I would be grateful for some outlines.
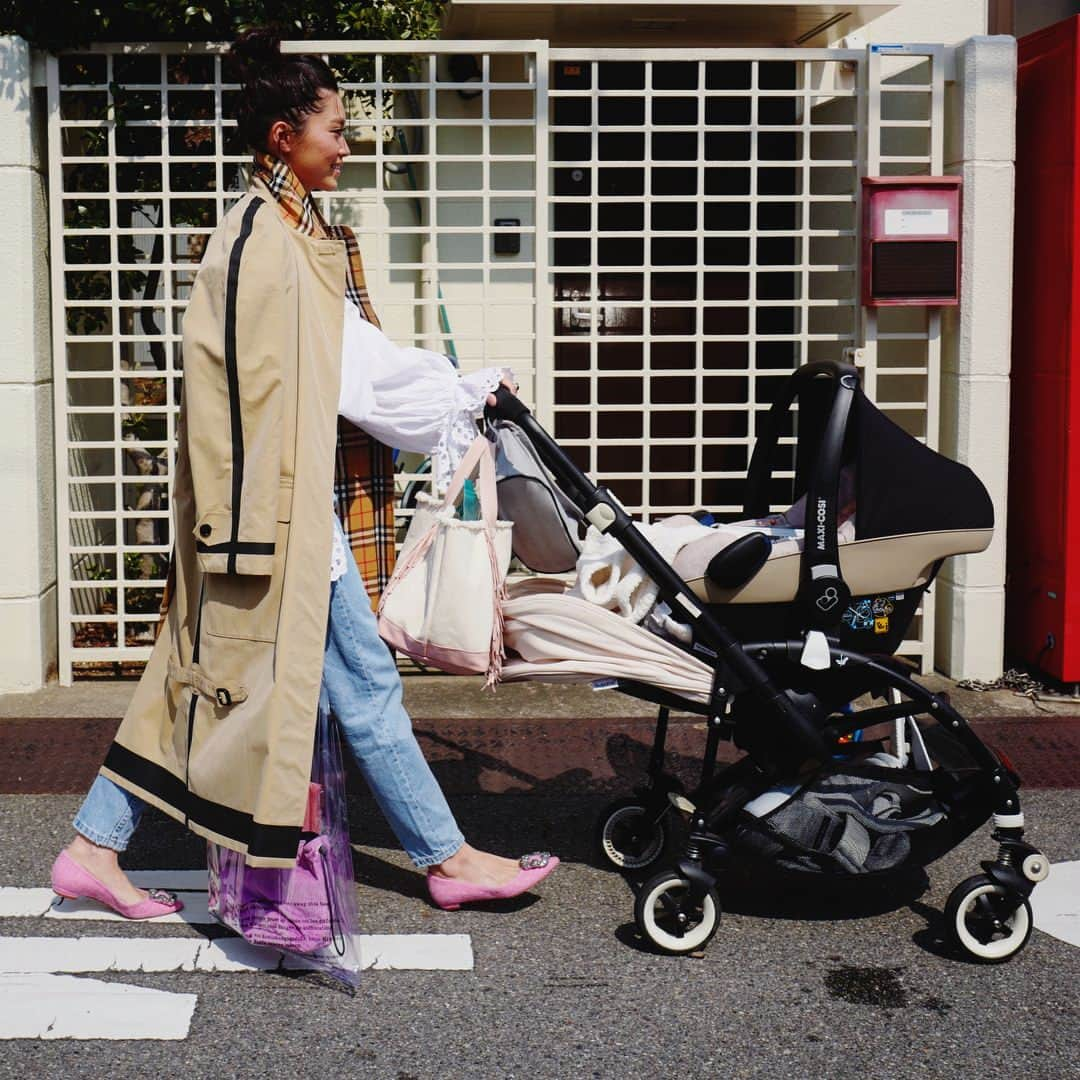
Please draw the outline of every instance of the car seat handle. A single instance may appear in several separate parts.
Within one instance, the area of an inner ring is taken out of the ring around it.
[[[750,519],[766,516],[770,509],[769,491],[778,442],[785,418],[795,400],[816,380],[830,379],[835,387],[829,398],[816,455],[808,467],[801,580],[797,601],[807,629],[826,629],[839,623],[851,598],[840,569],[837,529],[840,473],[851,409],[859,384],[858,370],[851,365],[835,361],[817,361],[799,367],[783,384],[770,409],[758,420],[758,436],[748,470],[744,517]],[[806,463],[800,458],[809,437],[805,427],[801,432],[799,469]]]
[[[769,490],[778,442],[784,419],[796,398],[811,380],[827,377],[841,384],[846,375],[858,385],[858,371],[851,365],[836,361],[825,360],[807,363],[795,370],[783,384],[770,409],[757,419],[757,436],[747,473],[743,518],[755,518],[768,515],[770,507]]]
[[[851,410],[859,384],[857,373],[847,365],[838,365],[849,369],[840,373],[806,494],[801,581],[797,600],[808,628],[824,629],[838,624],[850,602],[851,594],[842,576],[839,554],[838,527],[840,473]]]

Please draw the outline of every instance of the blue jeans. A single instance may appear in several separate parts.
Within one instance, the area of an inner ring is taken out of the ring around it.
[[[348,557],[346,574],[332,585],[322,684],[342,736],[404,850],[419,868],[443,862],[462,847],[464,839],[444,796],[417,744],[409,717],[402,704],[402,688],[393,655],[378,636],[375,619],[354,560]],[[74,820],[75,830],[94,843],[120,852],[126,848],[146,803],[99,774]],[[334,514],[335,528],[341,528]]]

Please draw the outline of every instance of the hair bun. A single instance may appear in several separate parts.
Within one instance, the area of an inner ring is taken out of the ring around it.
[[[236,39],[229,50],[229,54],[237,63],[243,80],[247,82],[252,69],[261,68],[281,62],[282,58],[280,50],[281,34],[275,27],[256,27],[247,31]]]

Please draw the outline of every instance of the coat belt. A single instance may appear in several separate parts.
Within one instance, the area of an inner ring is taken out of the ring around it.
[[[194,663],[188,667],[182,667],[174,656],[168,661],[168,676],[180,684],[190,686],[200,694],[217,701],[218,705],[227,706],[244,701],[248,696],[248,690],[242,685],[228,686],[217,685],[198,664]]]

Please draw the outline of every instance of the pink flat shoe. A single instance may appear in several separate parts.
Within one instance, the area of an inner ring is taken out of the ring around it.
[[[79,865],[64,851],[56,858],[51,871],[51,882],[53,890],[57,895],[69,899],[89,898],[99,902],[126,918],[134,920],[148,919],[177,912],[185,906],[174,895],[163,890],[151,890],[148,899],[135,904],[126,905],[117,900],[111,891],[88,871]]]
[[[496,887],[486,887],[449,878],[430,871],[427,876],[428,890],[432,900],[437,906],[445,910],[457,910],[464,904],[512,898],[528,891],[545,878],[559,865],[560,859],[545,852],[537,852],[521,856],[519,863],[521,869],[516,876],[504,885]]]

